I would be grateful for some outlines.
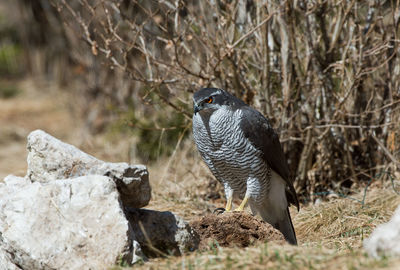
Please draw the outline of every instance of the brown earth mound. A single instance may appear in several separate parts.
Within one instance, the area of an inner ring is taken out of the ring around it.
[[[280,241],[284,242],[284,239],[281,233],[275,229],[269,224],[245,212],[226,212],[222,214],[209,214],[193,221],[191,223],[192,228],[200,235],[200,242],[199,249],[205,249],[210,246],[210,243],[217,241],[218,245],[226,247],[227,246],[232,246],[247,247],[257,241]]]

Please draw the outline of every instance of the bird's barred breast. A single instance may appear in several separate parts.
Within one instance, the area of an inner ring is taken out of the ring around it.
[[[193,132],[195,142],[204,160],[217,179],[223,183],[227,182],[230,187],[242,198],[246,190],[246,185],[247,179],[252,178],[256,179],[252,184],[257,197],[261,194],[265,194],[269,184],[269,169],[261,157],[260,151],[255,148],[245,136],[240,126],[240,121],[243,116],[240,109],[235,111],[227,109],[218,109],[210,117],[208,123],[209,129],[198,114],[193,119]]]

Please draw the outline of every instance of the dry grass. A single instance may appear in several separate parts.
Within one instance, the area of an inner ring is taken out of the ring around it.
[[[366,205],[363,207],[358,203],[342,198],[316,205],[304,206],[299,213],[295,214],[293,222],[297,232],[299,243],[298,247],[287,245],[280,245],[276,243],[260,243],[254,246],[246,248],[225,248],[211,249],[207,251],[199,251],[180,257],[171,257],[152,260],[143,265],[139,269],[233,269],[241,268],[246,269],[354,269],[395,269],[400,262],[400,258],[388,258],[374,259],[367,256],[362,249],[362,242],[376,226],[388,220],[392,214],[396,206],[400,204],[400,197],[389,189],[376,189],[369,192]],[[183,205],[176,204],[178,209]]]
[[[348,250],[340,250],[328,249],[321,246],[304,246],[296,247],[261,244],[256,246],[243,249],[227,248],[222,248],[200,253],[199,252],[176,259],[171,257],[166,259],[159,259],[135,268],[142,269],[397,269],[395,265],[400,260],[385,258],[376,260],[369,258],[360,251]]]

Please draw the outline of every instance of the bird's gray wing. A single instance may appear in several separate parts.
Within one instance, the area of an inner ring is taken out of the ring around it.
[[[299,209],[299,204],[295,190],[293,186],[293,182],[290,177],[290,173],[286,158],[285,158],[283,150],[280,143],[278,135],[274,130],[267,119],[259,112],[248,106],[240,108],[243,114],[240,124],[242,130],[246,138],[251,142],[254,147],[262,152],[262,156],[269,166],[284,179],[287,184],[287,188],[286,193],[289,204],[292,203]]]

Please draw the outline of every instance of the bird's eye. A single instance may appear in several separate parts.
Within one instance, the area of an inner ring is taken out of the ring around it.
[[[212,103],[213,101],[213,97],[209,97],[206,101],[206,103]]]

